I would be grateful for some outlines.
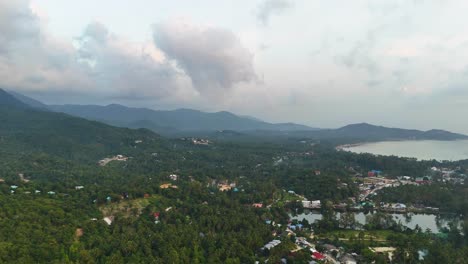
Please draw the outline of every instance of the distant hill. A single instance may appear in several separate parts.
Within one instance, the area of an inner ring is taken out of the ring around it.
[[[2,153],[22,153],[41,152],[62,157],[67,159],[87,161],[95,161],[99,158],[120,153],[122,151],[131,151],[134,147],[135,140],[141,140],[150,141],[159,140],[160,138],[157,134],[145,129],[136,130],[125,128],[119,128],[97,122],[71,116],[66,114],[40,110],[29,107],[25,104],[0,88],[0,148]]]
[[[315,138],[347,138],[352,139],[373,141],[386,140],[421,140],[425,139],[432,140],[447,140],[468,139],[468,136],[443,130],[434,130],[424,131],[412,129],[391,128],[364,123],[357,124],[352,124],[336,129],[325,129],[318,131],[308,132],[307,136]]]
[[[458,134],[443,130],[435,130],[423,131],[411,129],[392,128],[363,123],[349,125],[336,129],[318,129],[294,123],[285,123],[273,124],[248,116],[240,116],[225,111],[210,113],[189,109],[181,109],[169,111],[155,110],[144,108],[133,108],[115,104],[105,106],[93,105],[46,105],[36,100],[17,93],[12,93],[17,99],[13,104],[27,105],[39,109],[47,108],[52,111],[65,113],[70,115],[101,122],[120,127],[135,128],[145,128],[156,132],[162,135],[175,137],[184,136],[208,136],[216,138],[245,138],[252,137],[273,139],[279,137],[325,139],[339,139],[346,141],[371,141],[417,139],[447,140],[468,139],[466,135]],[[13,97],[3,91],[7,96],[2,100],[11,102]]]
[[[145,108],[132,108],[114,104],[105,106],[89,105],[52,105],[48,108],[57,112],[61,112],[93,120],[105,122],[109,124],[128,127],[135,127],[137,123],[139,127],[143,127],[151,129],[160,133],[190,131],[209,131],[226,130],[241,131],[262,130],[285,131],[291,131],[302,130],[309,131],[315,129],[308,126],[290,123],[273,124],[249,117],[242,117],[225,111],[210,113],[189,109],[181,109],[169,111],[153,110]]]
[[[211,113],[190,109],[180,109],[167,111],[163,110],[154,110],[146,108],[134,108],[116,104],[111,104],[106,106],[94,105],[46,105],[36,100],[16,92],[10,93],[22,102],[32,107],[40,109],[46,109],[92,120],[102,122],[116,126],[134,128],[146,128],[167,136],[178,135],[184,135],[188,132],[206,132],[210,133],[221,130],[244,131],[264,130],[273,131],[308,131],[317,130],[317,128],[291,123],[282,123],[276,124],[265,122],[256,118],[248,116],[239,116],[226,111]]]

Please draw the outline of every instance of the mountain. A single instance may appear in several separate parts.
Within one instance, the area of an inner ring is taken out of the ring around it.
[[[31,107],[39,109],[46,110],[48,109],[48,106],[45,104],[39,101],[21,94],[13,91],[8,90],[7,93],[14,97],[18,100],[25,104],[30,106]]]
[[[307,136],[315,138],[345,138],[370,141],[391,140],[421,140],[425,139],[436,140],[447,140],[468,139],[468,136],[443,130],[434,130],[424,131],[412,129],[390,128],[382,126],[378,126],[366,123],[360,123],[358,124],[352,124],[336,129],[325,129],[318,131],[307,132]]]
[[[9,155],[25,153],[40,152],[68,159],[94,162],[101,158],[111,155],[127,153],[131,153],[135,146],[135,140],[142,140],[149,142],[160,140],[158,135],[146,129],[135,130],[131,129],[114,127],[109,125],[72,116],[65,114],[39,110],[28,106],[0,88],[0,152]]]
[[[11,92],[18,100],[35,108],[42,109],[46,109],[92,120],[102,122],[116,126],[134,128],[146,128],[168,136],[175,135],[179,135],[185,132],[212,132],[220,130],[245,131],[261,130],[276,131],[306,131],[317,130],[315,128],[293,123],[282,123],[276,124],[265,122],[256,118],[248,116],[239,116],[226,111],[211,113],[190,109],[180,109],[169,111],[127,107],[119,104],[111,104],[106,106],[94,105],[46,105],[34,99],[15,92]]]
[[[189,109],[181,109],[169,111],[155,110],[144,108],[133,108],[115,104],[105,106],[93,105],[46,105],[36,100],[17,93],[12,94],[19,100],[14,100],[13,104],[25,106],[26,105],[40,109],[46,108],[50,110],[105,123],[115,126],[131,128],[145,128],[166,136],[212,136],[216,138],[243,137],[271,138],[282,137],[326,139],[340,139],[356,141],[371,141],[417,139],[449,140],[468,139],[466,135],[458,134],[443,130],[435,130],[423,131],[411,129],[392,128],[363,123],[349,125],[336,129],[318,129],[294,123],[283,123],[273,124],[248,116],[240,116],[225,111],[210,113]],[[5,102],[16,98],[3,91]],[[222,133],[218,131],[230,131],[230,133]]]
[[[7,107],[28,108],[29,108],[29,105],[22,102],[12,95],[6,92],[5,90],[1,89],[0,90],[0,106]]]
[[[140,127],[145,127],[164,134],[168,132],[197,131],[209,131],[226,130],[241,131],[262,130],[285,131],[305,130],[307,131],[315,129],[304,125],[289,123],[274,124],[266,122],[249,117],[242,117],[225,111],[210,113],[189,109],[181,109],[169,111],[153,110],[145,108],[131,108],[116,104],[112,104],[107,106],[89,105],[54,105],[48,106],[51,110],[85,118],[104,122],[113,125],[129,127],[136,127],[136,123]]]

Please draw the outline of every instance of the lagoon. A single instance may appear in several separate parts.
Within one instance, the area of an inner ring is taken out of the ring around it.
[[[369,153],[377,155],[386,155],[388,156],[393,155],[403,157],[415,158],[419,160],[431,160],[433,159],[441,161],[446,160],[454,161],[459,160],[468,159],[468,140],[443,141],[431,140],[410,140],[406,141],[390,141],[367,143],[342,147],[342,150],[358,153]]]
[[[397,223],[401,222],[403,226],[413,229],[418,225],[424,231],[427,229],[434,233],[439,233],[444,228],[448,227],[449,222],[454,221],[458,221],[459,219],[457,216],[451,215],[419,214],[410,213],[406,214],[394,214],[390,214]],[[301,221],[304,219],[308,220],[309,223],[313,223],[318,220],[322,219],[322,216],[320,212],[305,210],[304,213],[297,215],[290,215],[291,220],[296,220]],[[366,224],[366,214],[362,212],[355,212],[354,215],[357,222],[363,225]],[[337,213],[337,218],[339,219],[341,213]]]

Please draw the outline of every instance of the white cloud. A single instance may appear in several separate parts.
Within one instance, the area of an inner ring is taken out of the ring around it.
[[[150,97],[157,98],[170,97],[176,95],[183,89],[191,89],[188,81],[184,73],[179,71],[176,67],[165,60],[163,55],[153,46],[140,43],[132,43],[109,32],[105,26],[97,22],[93,22],[87,26],[82,36],[79,37],[77,43],[77,51],[79,62],[86,71],[87,75],[91,80],[100,93],[106,93],[110,96],[129,99],[131,98],[138,99]]]
[[[163,51],[166,56],[174,61],[191,79],[195,87],[201,94],[211,96],[219,96],[224,94],[235,85],[239,83],[253,81],[257,78],[253,65],[253,54],[243,46],[238,37],[231,31],[215,27],[194,25],[181,20],[173,20],[165,23],[154,25],[154,39],[155,45]]]

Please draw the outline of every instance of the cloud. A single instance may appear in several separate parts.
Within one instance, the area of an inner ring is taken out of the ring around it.
[[[174,61],[191,79],[195,88],[203,95],[221,95],[238,83],[255,81],[257,77],[253,65],[253,54],[246,48],[242,44],[237,36],[232,31],[214,27],[193,25],[183,21],[172,21],[165,23],[154,25],[154,39],[155,45],[163,51],[166,56]]]
[[[263,25],[267,26],[272,15],[277,15],[281,14],[286,10],[292,7],[293,3],[289,0],[266,0],[264,1],[258,5],[257,10],[257,18]]]
[[[77,40],[77,57],[81,65],[86,71],[88,77],[101,92],[128,99],[138,99],[150,97],[158,98],[169,97],[173,96],[185,88],[190,89],[190,85],[185,75],[167,61],[162,53],[149,43],[145,45],[144,43],[132,43],[109,32],[107,28],[102,24],[97,22],[93,22],[87,26],[83,33]]]
[[[85,96],[107,99],[141,100],[150,98],[160,101],[185,102],[201,100],[206,97],[213,98],[221,98],[238,83],[256,81],[256,75],[253,66],[253,55],[241,43],[239,39],[233,32],[224,29],[206,26],[197,26],[177,21],[171,21],[154,26],[154,41],[144,42],[131,42],[112,32],[103,23],[93,22],[86,26],[81,35],[72,40],[58,39],[48,32],[46,25],[32,8],[28,0],[12,1],[0,0],[0,87],[16,90],[27,93]]]
[[[79,71],[74,68],[73,59],[73,46],[69,43],[58,40],[49,35],[43,26],[39,18],[32,11],[29,6],[29,1],[9,1],[1,0],[0,6],[0,85],[4,87],[13,88],[38,90],[53,89],[69,86],[71,83],[80,84]]]

